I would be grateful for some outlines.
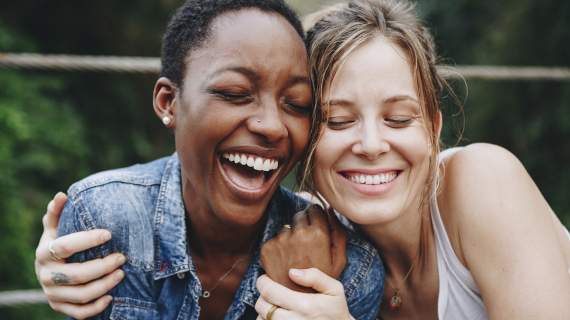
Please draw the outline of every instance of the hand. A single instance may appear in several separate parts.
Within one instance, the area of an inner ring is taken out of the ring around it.
[[[266,319],[267,314],[273,305],[279,306],[272,315],[271,320],[292,320],[301,319],[354,320],[354,318],[350,315],[344,294],[344,289],[342,284],[338,281],[328,276],[316,268],[302,270],[298,269],[291,269],[288,273],[294,282],[304,287],[311,287],[319,293],[317,294],[311,294],[294,292],[275,282],[265,275],[261,276],[257,281],[257,287],[261,294],[255,306],[258,315],[257,320]]]
[[[44,230],[36,252],[35,268],[37,277],[48,299],[50,306],[55,310],[75,318],[82,319],[101,313],[113,299],[110,295],[101,296],[121,281],[124,276],[123,270],[115,270],[126,261],[124,256],[118,253],[110,255],[104,258],[82,263],[74,263],[66,264],[64,259],[75,253],[100,245],[111,239],[111,234],[106,230],[94,230],[76,233],[57,238],[57,227],[60,214],[67,199],[66,195],[60,192],[55,197],[48,205],[47,212],[43,219]],[[52,249],[61,260],[54,260],[51,256],[49,250],[50,242]],[[103,278],[86,284],[85,283],[103,276]],[[95,299],[93,303],[87,303]]]
[[[312,289],[300,286],[292,281],[288,274],[290,268],[304,269],[313,267],[336,279],[340,275],[346,264],[346,246],[347,232],[331,209],[328,215],[319,205],[311,205],[305,210],[297,213],[293,218],[292,229],[284,229],[274,238],[267,241],[261,248],[260,263],[270,278],[290,289],[301,292],[315,292]]]

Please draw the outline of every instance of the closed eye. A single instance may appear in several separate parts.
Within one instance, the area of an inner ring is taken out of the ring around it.
[[[412,119],[399,120],[395,119],[384,119],[388,122],[393,125],[397,127],[401,127],[406,125],[410,123],[411,123]]]

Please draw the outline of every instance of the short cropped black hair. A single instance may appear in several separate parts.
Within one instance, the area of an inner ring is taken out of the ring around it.
[[[304,39],[304,33],[302,25],[296,13],[282,0],[188,0],[177,12],[173,17],[168,25],[163,41],[161,60],[161,70],[159,76],[169,78],[180,89],[186,69],[186,59],[191,50],[195,50],[206,42],[210,28],[210,23],[219,15],[228,11],[237,10],[244,8],[257,8],[263,11],[272,12],[279,14],[289,21],[302,39]]]

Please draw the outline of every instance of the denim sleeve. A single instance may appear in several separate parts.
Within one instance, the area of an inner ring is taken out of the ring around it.
[[[78,214],[76,208],[79,204],[78,200],[71,195],[75,194],[71,188],[68,192],[68,199],[62,211],[58,226],[58,237],[61,237],[70,234],[82,231],[87,231],[93,229],[83,223]],[[101,246],[100,246],[76,253],[65,259],[66,263],[81,263],[103,257]],[[101,314],[88,318],[89,319],[109,319],[113,303],[112,301]],[[106,294],[110,294],[115,289],[112,289]],[[73,318],[68,316],[68,319],[75,319]]]
[[[360,238],[350,230],[347,241],[347,264],[339,279],[343,283],[345,291],[345,295],[351,315],[357,320],[372,320],[377,319],[379,309],[384,289],[384,269],[378,253],[374,247]]]

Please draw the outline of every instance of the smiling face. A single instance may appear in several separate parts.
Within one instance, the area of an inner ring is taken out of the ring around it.
[[[186,209],[189,213],[205,209],[227,224],[239,226],[251,226],[260,220],[272,195],[281,181],[294,166],[307,143],[309,126],[309,115],[312,97],[308,76],[307,56],[302,40],[287,20],[275,13],[269,13],[256,9],[242,9],[225,13],[214,19],[206,43],[200,48],[191,52],[187,61],[187,71],[183,81],[182,90],[178,90],[172,102],[172,126],[175,132],[177,150],[181,162],[184,198]],[[166,113],[157,112],[161,118]]]
[[[386,223],[394,220],[408,212],[417,213],[422,199],[422,189],[428,177],[430,152],[429,137],[423,118],[414,84],[412,69],[407,56],[398,46],[380,36],[369,40],[355,49],[339,68],[330,86],[330,90],[324,90],[323,105],[330,104],[328,124],[315,151],[313,177],[315,186],[330,205],[355,223],[364,225]]]

